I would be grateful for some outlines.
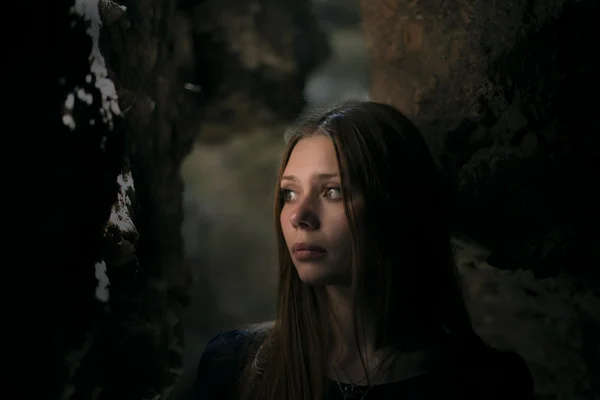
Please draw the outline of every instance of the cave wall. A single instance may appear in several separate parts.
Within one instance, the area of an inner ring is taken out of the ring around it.
[[[197,139],[224,140],[231,131],[241,133],[252,125],[279,123],[294,118],[304,105],[302,94],[306,75],[328,55],[328,44],[313,20],[309,4],[299,1],[282,4],[268,0],[248,4],[243,1],[183,1],[161,0],[109,1],[67,0],[59,3],[47,22],[55,36],[51,82],[56,92],[44,131],[57,132],[53,140],[37,139],[36,148],[51,154],[37,171],[38,192],[45,195],[45,206],[35,213],[36,244],[52,249],[52,259],[61,260],[49,283],[48,310],[52,351],[48,395],[49,399],[166,399],[183,372],[184,343],[182,317],[189,302],[193,278],[190,266],[184,261],[181,234],[182,213],[182,182],[179,174],[180,164]]]
[[[49,387],[47,398],[77,399],[114,398],[120,395],[147,396],[153,391],[128,383],[129,390],[124,388],[123,364],[135,368],[142,365],[123,358],[124,350],[133,351],[146,346],[136,341],[144,337],[129,329],[130,318],[145,317],[145,308],[131,301],[143,298],[146,286],[140,275],[134,247],[138,235],[132,220],[134,186],[126,159],[124,124],[114,84],[108,77],[105,61],[98,47],[100,23],[96,2],[60,2],[55,21],[59,40],[54,45],[56,69],[52,69],[56,102],[47,108],[53,112],[42,134],[53,133],[51,143],[40,138],[37,144],[44,144],[43,151],[52,155],[52,161],[40,156],[41,167],[38,171],[38,187],[48,208],[36,218],[36,238],[43,238],[44,242],[36,251],[49,248],[48,257],[55,262],[50,280],[47,302],[52,352],[48,379]]]
[[[594,1],[562,1],[549,3],[521,2],[491,4],[480,2],[400,1],[362,1],[363,25],[371,59],[372,73],[372,99],[394,104],[412,118],[422,129],[448,175],[457,182],[456,223],[498,251],[496,263],[506,268],[530,268],[541,276],[553,275],[561,270],[594,280],[596,286],[600,285],[598,270],[588,266],[600,264],[596,243],[599,219],[597,183],[592,179],[598,170],[598,120],[593,117],[598,101],[591,97],[584,99],[580,91],[595,79],[597,60],[588,56],[594,47],[593,22],[598,15],[598,3]]]
[[[451,193],[451,216],[454,229],[490,249],[482,260],[493,272],[483,273],[471,264],[461,263],[477,328],[491,344],[518,350],[525,356],[536,379],[536,390],[540,398],[588,399],[600,396],[599,346],[600,326],[598,291],[600,284],[600,194],[597,177],[600,151],[598,119],[594,115],[599,103],[591,85],[597,80],[598,60],[593,56],[599,7],[596,0],[516,1],[361,0],[362,25],[369,54],[371,69],[371,99],[396,105],[420,127],[439,162]],[[512,289],[498,290],[503,281]]]

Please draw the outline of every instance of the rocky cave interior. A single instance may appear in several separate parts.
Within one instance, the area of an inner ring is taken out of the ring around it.
[[[54,51],[56,96],[42,122],[56,132],[46,143],[54,160],[38,172],[53,210],[37,220],[37,231],[61,263],[54,272],[47,301],[51,326],[52,352],[48,399],[187,399],[201,351],[210,335],[234,325],[268,319],[273,310],[273,236],[271,232],[271,187],[285,128],[307,107],[319,108],[344,99],[367,98],[396,105],[420,127],[439,163],[450,194],[456,256],[474,324],[483,339],[497,348],[515,350],[524,357],[535,380],[536,399],[600,400],[600,260],[599,131],[595,34],[599,8],[596,0],[516,0],[511,2],[474,0],[217,0],[73,0],[58,3],[52,24],[60,39]]]

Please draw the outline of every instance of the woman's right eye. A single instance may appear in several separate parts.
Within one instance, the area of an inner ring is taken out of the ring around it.
[[[293,191],[289,189],[282,189],[281,192],[281,196],[284,202],[292,201],[295,199],[296,193]]]

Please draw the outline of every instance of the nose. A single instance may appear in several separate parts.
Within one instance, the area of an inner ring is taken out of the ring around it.
[[[320,225],[320,221],[318,216],[314,209],[310,205],[307,201],[305,201],[298,204],[297,206],[290,215],[290,221],[292,226],[297,229],[308,230],[317,230]]]

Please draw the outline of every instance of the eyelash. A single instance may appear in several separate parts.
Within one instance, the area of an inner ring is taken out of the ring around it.
[[[336,190],[340,192],[340,196],[342,195],[342,191],[340,187],[334,186],[329,186],[324,188],[322,192],[327,198],[326,193],[332,190]],[[287,200],[287,194],[288,194],[294,191],[290,189],[281,189],[281,197],[283,200],[283,202],[289,202],[293,200]],[[339,200],[337,199],[332,199],[335,200]]]

